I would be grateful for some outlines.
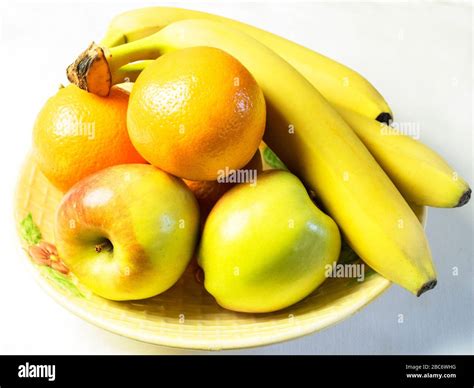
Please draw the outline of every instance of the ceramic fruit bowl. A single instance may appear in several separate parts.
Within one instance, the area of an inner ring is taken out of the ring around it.
[[[75,314],[95,325],[120,335],[149,343],[171,347],[208,350],[233,349],[266,345],[291,339],[316,332],[347,318],[375,299],[390,287],[390,282],[366,266],[364,280],[359,282],[357,278],[329,278],[312,294],[293,306],[273,313],[259,314],[248,314],[232,312],[221,308],[195,277],[197,265],[192,262],[183,277],[170,289],[161,295],[145,300],[126,302],[116,302],[107,300],[95,295],[79,283],[72,274],[62,273],[60,265],[41,264],[29,257],[35,275],[42,288],[60,304]],[[53,230],[54,218],[62,193],[53,187],[39,170],[32,157],[28,156],[20,175],[16,195],[15,212],[19,235],[27,253],[33,239],[55,244]],[[359,262],[360,260],[348,247],[344,248],[339,262]]]

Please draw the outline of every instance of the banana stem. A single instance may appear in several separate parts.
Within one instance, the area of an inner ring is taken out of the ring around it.
[[[124,65],[142,60],[148,60],[157,58],[164,53],[154,36],[152,36],[129,43],[110,48],[108,51],[107,63],[108,62],[113,79],[115,73]]]
[[[116,30],[108,30],[103,38],[100,42],[99,45],[102,47],[113,47],[127,43],[127,41],[126,37],[123,33],[115,31]]]
[[[116,83],[125,82],[135,82],[140,74],[149,64],[153,62],[153,60],[144,60],[128,64],[121,67],[116,71],[115,78],[122,81]]]
[[[164,53],[165,45],[161,45],[154,35],[129,43],[123,44],[109,49],[101,47],[93,43],[67,68],[67,75],[69,80],[81,88],[92,93],[102,96],[107,96],[110,92],[112,86],[123,82],[127,76],[121,68],[127,65],[138,61],[155,59]],[[130,79],[135,78],[139,74],[138,69],[132,67]]]

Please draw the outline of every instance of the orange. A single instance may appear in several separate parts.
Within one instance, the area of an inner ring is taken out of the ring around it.
[[[81,179],[99,170],[113,165],[129,163],[146,163],[134,148],[129,138],[126,125],[126,118],[129,94],[117,88],[113,88],[109,97],[100,97],[82,90],[73,84],[61,89],[52,97],[48,100],[38,115],[33,129],[33,152],[40,169],[49,180],[59,189],[65,191]]]
[[[249,71],[236,59],[222,50],[208,47],[194,47],[167,53],[146,67],[137,79],[131,93],[128,114],[128,128],[130,137],[135,147],[148,162],[174,175],[191,180],[216,180],[221,169],[240,169],[251,159],[259,145],[265,128],[265,101],[261,89]]]
[[[228,190],[235,185],[232,183],[221,183],[217,181],[196,181],[188,180],[184,179],[185,184],[189,187],[195,196],[198,201],[200,212],[202,224],[205,220],[215,204]]]
[[[217,180],[213,181],[196,181],[184,179],[184,181],[194,194],[198,202],[200,208],[201,222],[202,227],[208,215],[216,203],[227,191],[236,184],[225,181],[221,182]],[[254,170],[256,174],[260,173],[263,169],[260,151],[258,149],[250,161],[242,170]]]

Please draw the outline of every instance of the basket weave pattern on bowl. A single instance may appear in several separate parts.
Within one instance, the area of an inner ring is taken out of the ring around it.
[[[218,306],[215,301],[195,279],[193,263],[177,284],[163,294],[146,300],[127,302],[109,301],[91,293],[73,279],[51,276],[53,271],[46,271],[44,267],[32,263],[38,282],[55,300],[78,316],[100,327],[124,336],[154,344],[181,348],[213,350],[259,346],[287,340],[323,329],[348,317],[374,299],[390,286],[390,282],[366,267],[365,281],[360,282],[356,279],[340,278],[328,279],[313,293],[302,301],[286,309],[274,313],[258,314],[246,314],[229,311]],[[30,212],[41,231],[44,240],[54,244],[54,218],[62,193],[53,187],[37,168],[33,158],[29,156],[24,165],[18,184],[16,199],[16,216],[17,226]],[[67,287],[69,281],[72,287]]]

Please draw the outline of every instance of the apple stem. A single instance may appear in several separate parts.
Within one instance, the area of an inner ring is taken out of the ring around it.
[[[104,250],[108,251],[112,251],[113,247],[112,243],[108,240],[106,240],[96,245],[95,249],[98,254]]]

